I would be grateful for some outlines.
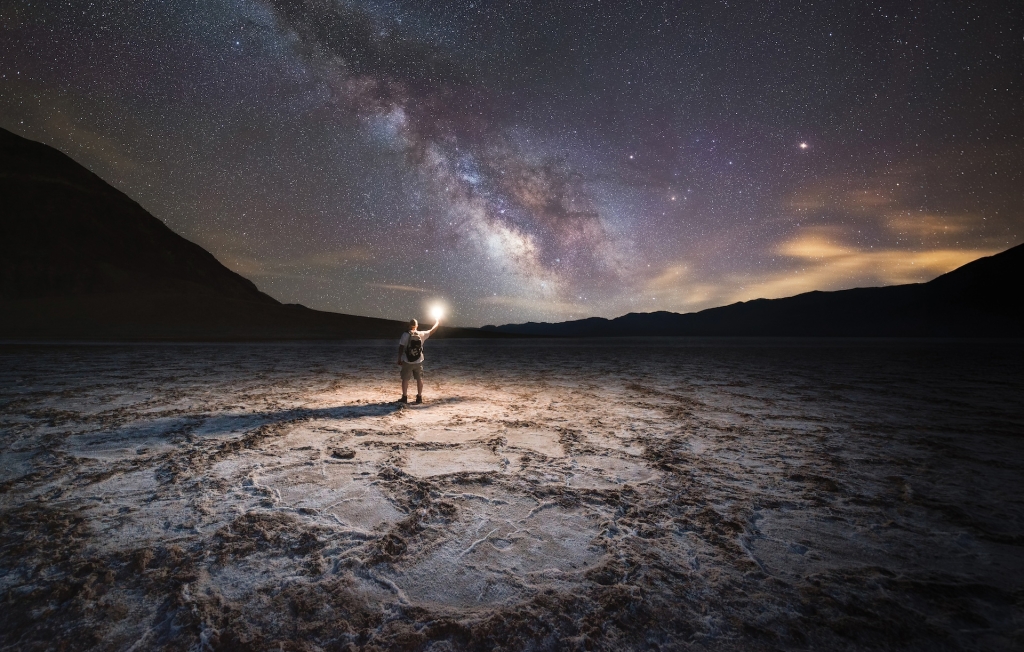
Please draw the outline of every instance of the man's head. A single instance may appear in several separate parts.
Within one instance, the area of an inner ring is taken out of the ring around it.
[[[417,330],[418,326],[418,321],[415,319],[410,319],[408,323],[408,329],[411,331]]]

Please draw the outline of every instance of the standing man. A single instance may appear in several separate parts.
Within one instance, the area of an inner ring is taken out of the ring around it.
[[[417,319],[410,319],[407,332],[403,333],[400,339],[398,351],[399,355],[397,363],[401,368],[402,394],[400,402],[404,403],[408,402],[407,394],[410,377],[415,377],[417,384],[417,394],[415,403],[422,404],[422,395],[423,385],[422,374],[424,358],[423,351],[423,344],[439,326],[439,316],[430,331],[419,331]]]

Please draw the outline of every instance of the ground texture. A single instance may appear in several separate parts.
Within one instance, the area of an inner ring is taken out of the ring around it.
[[[84,649],[717,650],[824,649],[1009,650],[1024,647],[1024,345],[1005,343],[676,340],[495,342],[445,341],[428,343],[426,404],[398,405],[394,343],[201,346],[0,346],[0,646],[6,649]]]

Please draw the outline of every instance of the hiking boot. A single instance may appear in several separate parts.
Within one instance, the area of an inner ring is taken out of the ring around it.
[[[399,400],[398,402],[401,403],[408,403],[408,397],[405,395],[403,395]]]
[[[423,400],[421,395],[417,395],[415,401],[416,404],[420,404],[423,403]]]

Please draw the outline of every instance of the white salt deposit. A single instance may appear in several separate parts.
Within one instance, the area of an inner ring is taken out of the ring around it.
[[[918,649],[1010,649],[1021,641],[1024,527],[1024,419],[1021,345],[973,343],[627,340],[598,342],[429,342],[425,405],[398,405],[392,343],[191,346],[0,347],[0,648],[44,648],[58,638],[92,649],[231,647],[462,649],[867,649],[892,645]]]

